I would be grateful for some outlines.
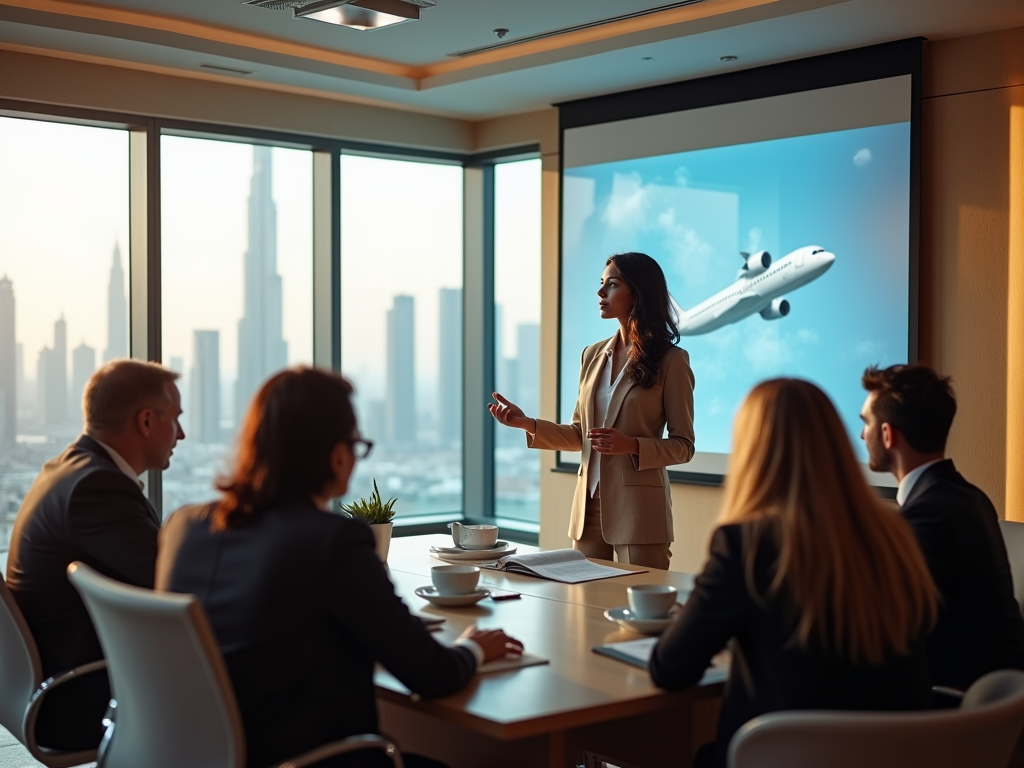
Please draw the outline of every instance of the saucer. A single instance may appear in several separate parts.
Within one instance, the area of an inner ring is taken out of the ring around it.
[[[471,549],[464,547],[446,547],[434,545],[430,547],[431,551],[435,553],[454,554],[470,553],[473,554],[495,554],[504,552],[509,547],[509,542],[502,540],[498,540],[493,547],[482,549]]]
[[[628,605],[604,610],[604,616],[610,621],[617,623],[623,628],[636,633],[650,635],[659,634],[666,629],[673,620],[671,616],[659,619],[639,619],[629,610]]]
[[[475,604],[485,598],[490,596],[490,590],[478,586],[474,592],[462,595],[439,595],[435,587],[431,586],[425,586],[416,589],[415,594],[433,604],[442,607],[461,607]]]

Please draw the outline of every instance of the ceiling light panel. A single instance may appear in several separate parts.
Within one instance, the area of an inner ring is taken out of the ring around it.
[[[299,18],[306,18],[365,31],[390,26],[408,21],[419,20],[421,9],[435,6],[435,0],[320,0],[294,8],[294,17]]]

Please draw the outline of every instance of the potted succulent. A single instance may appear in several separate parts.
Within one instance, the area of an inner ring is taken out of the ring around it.
[[[370,525],[375,538],[378,557],[383,562],[387,561],[388,554],[393,525],[392,520],[395,514],[393,508],[398,498],[391,498],[387,502],[383,502],[374,478],[373,483],[373,493],[369,500],[362,498],[350,504],[340,504],[342,512],[350,517],[362,520]]]

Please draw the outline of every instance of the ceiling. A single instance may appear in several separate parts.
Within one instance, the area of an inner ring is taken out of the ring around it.
[[[293,17],[290,11],[272,11],[241,4],[240,0],[111,0],[100,5],[67,0],[0,0],[0,48],[52,55],[341,98],[349,98],[475,120],[536,109],[567,100],[696,77],[915,36],[938,40],[1024,25],[1024,2],[1013,0],[712,0],[459,57],[452,54],[498,43],[494,28],[510,30],[503,42],[664,6],[667,0],[441,0],[418,21],[366,33]],[[733,63],[719,60],[726,55],[738,57]]]

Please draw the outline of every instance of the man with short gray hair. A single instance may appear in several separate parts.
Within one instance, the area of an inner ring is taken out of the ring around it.
[[[102,650],[83,602],[66,577],[67,565],[80,560],[111,578],[140,587],[153,588],[160,518],[144,494],[140,477],[145,471],[166,469],[177,441],[185,437],[180,425],[180,395],[175,382],[180,375],[157,364],[123,359],[111,361],[92,375],[83,394],[84,433],[59,456],[46,463],[24,499],[14,525],[7,567],[7,583],[39,647],[44,678],[103,658]],[[69,750],[96,748],[104,731],[101,723],[110,695],[106,673],[101,671],[69,681],[48,693],[36,724],[36,740],[41,746]]]

